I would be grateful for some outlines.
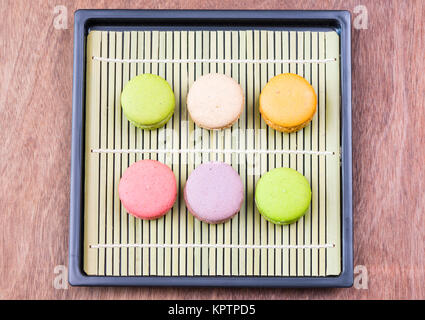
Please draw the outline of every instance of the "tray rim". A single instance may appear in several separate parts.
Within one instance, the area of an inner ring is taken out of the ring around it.
[[[225,10],[113,10],[83,9],[74,12],[74,46],[72,108],[72,132],[70,190],[70,217],[68,281],[73,286],[155,286],[208,287],[290,287],[294,288],[317,287],[351,287],[353,283],[353,236],[352,213],[352,160],[351,85],[351,15],[349,11],[338,10]],[[341,200],[342,270],[339,276],[282,277],[260,276],[106,276],[90,276],[85,273],[82,266],[83,248],[84,149],[85,61],[86,43],[85,39],[90,23],[95,21],[110,22],[118,22],[123,20],[131,22],[138,20],[167,22],[169,23],[190,21],[233,22],[256,22],[291,23],[295,25],[325,23],[336,27],[336,31],[340,34],[341,78],[341,194]]]

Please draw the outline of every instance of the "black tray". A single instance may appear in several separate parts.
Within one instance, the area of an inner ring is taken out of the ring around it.
[[[352,206],[352,157],[351,134],[351,56],[350,13],[346,11],[244,11],[148,10],[77,10],[75,14],[74,48],[73,103],[70,208],[69,276],[70,285],[99,286],[195,286],[246,287],[351,287],[353,282]],[[341,68],[341,127],[342,217],[341,221],[342,247],[342,271],[339,276],[327,277],[256,277],[216,276],[210,277],[192,276],[188,277],[150,276],[89,276],[84,273],[82,264],[83,250],[84,156],[84,133],[86,36],[91,29],[126,30],[142,27],[164,28],[169,30],[189,28],[193,29],[211,26],[217,29],[237,29],[257,27],[271,29],[283,27],[287,30],[336,30],[340,36]]]

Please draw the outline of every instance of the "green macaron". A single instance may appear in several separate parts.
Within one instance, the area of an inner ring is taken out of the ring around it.
[[[289,224],[294,222],[303,216],[310,206],[311,198],[311,189],[308,181],[302,174],[295,170],[290,168],[275,168],[262,176],[256,185],[255,196],[256,205],[261,215],[270,222],[277,224]]]
[[[154,129],[159,128],[166,124],[173,114],[175,107],[175,99],[174,94],[170,86],[166,80],[157,75],[149,74],[142,74],[133,78],[125,85],[121,95],[121,103],[124,113],[128,120],[136,126],[142,129]]]

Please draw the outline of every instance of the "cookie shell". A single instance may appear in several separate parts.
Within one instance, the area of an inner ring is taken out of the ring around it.
[[[120,200],[128,213],[138,218],[145,219],[155,219],[161,217],[171,209],[177,197],[177,184],[174,174],[170,168],[159,161],[146,159],[136,162],[126,169],[119,183],[118,190]]]
[[[186,183],[184,190],[184,196],[187,208],[198,219],[208,223],[221,223],[228,220],[238,213],[242,205],[244,198],[243,184],[239,175],[230,165],[222,162],[210,162],[199,165],[190,175]]]
[[[170,86],[166,80],[157,75],[149,74],[142,74],[133,78],[125,85],[121,95],[121,103],[123,112],[129,121],[134,125],[143,129],[155,129],[163,126],[173,115],[175,108],[175,96]]]
[[[311,198],[311,188],[308,181],[302,174],[295,170],[290,168],[276,168],[271,170],[262,176],[257,183],[255,190],[255,203],[261,215],[267,220],[276,224],[287,224],[295,222],[304,215],[310,206]]]
[[[223,74],[211,73],[202,76],[194,82],[189,91],[187,98],[187,108],[192,120],[200,127],[208,129],[222,129],[232,126],[239,118],[244,109],[244,95],[241,86],[232,78]]]
[[[260,97],[260,112],[265,122],[274,129],[283,132],[294,132],[303,128],[309,124],[315,114],[317,105],[317,97],[313,87],[309,84],[307,80],[296,74],[287,73],[280,74],[272,78],[266,85],[261,92]]]

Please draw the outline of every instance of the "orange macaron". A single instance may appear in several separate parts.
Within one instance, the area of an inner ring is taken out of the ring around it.
[[[313,88],[306,79],[296,74],[288,73],[284,73],[273,77],[266,85],[261,92],[260,97],[260,112],[264,120],[269,126],[278,131],[290,133],[300,130],[309,124],[315,114],[317,105],[317,97]]]

